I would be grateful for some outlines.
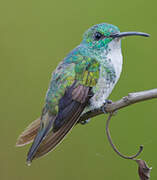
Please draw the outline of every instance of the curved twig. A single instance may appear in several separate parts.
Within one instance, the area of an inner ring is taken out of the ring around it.
[[[143,147],[144,146],[140,146],[139,150],[135,155],[129,156],[124,155],[121,153],[119,151],[116,147],[112,141],[112,140],[109,129],[109,125],[111,118],[113,114],[114,113],[110,113],[108,118],[106,122],[106,132],[108,140],[111,146],[116,153],[121,157],[125,159],[133,159],[140,155],[141,151],[142,153]]]
[[[78,123],[81,122],[86,122],[87,119],[91,118],[104,113],[103,109],[105,108],[105,112],[108,113],[110,113],[106,123],[106,132],[108,140],[111,146],[116,153],[121,157],[125,159],[130,159],[136,161],[138,164],[138,173],[141,180],[145,180],[150,178],[150,172],[151,168],[148,167],[145,161],[144,161],[140,159],[134,159],[138,156],[139,156],[143,149],[143,146],[140,146],[140,148],[138,152],[134,155],[130,156],[128,156],[121,154],[113,143],[112,140],[109,129],[109,123],[114,112],[119,109],[123,108],[132,104],[134,104],[143,101],[155,98],[157,98],[157,89],[151,89],[153,90],[149,90],[140,92],[133,93],[129,93],[128,96],[124,97],[121,99],[115,102],[103,105],[102,107],[95,109],[94,109],[83,114],[81,116],[78,121]]]

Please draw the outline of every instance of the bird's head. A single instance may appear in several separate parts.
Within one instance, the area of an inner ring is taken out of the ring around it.
[[[83,39],[82,43],[86,45],[88,47],[93,50],[102,50],[107,49],[109,44],[112,42],[113,42],[115,48],[118,47],[116,48],[120,47],[121,38],[123,37],[130,36],[143,36],[148,37],[149,35],[145,33],[139,32],[120,32],[119,28],[113,25],[105,23],[101,23],[103,24],[98,24],[93,26],[84,33]]]

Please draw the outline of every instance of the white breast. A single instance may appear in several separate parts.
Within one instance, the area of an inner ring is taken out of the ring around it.
[[[115,39],[115,40],[110,43],[109,42],[109,47],[110,51],[107,56],[108,59],[111,59],[111,61],[115,69],[116,73],[118,79],[116,80],[118,81],[119,78],[122,70],[123,56],[122,58],[121,47],[121,40],[119,39]]]
[[[90,108],[92,109],[101,107],[105,102],[105,101],[108,97],[112,91],[120,76],[122,69],[122,58],[121,49],[120,40],[115,39],[110,43],[109,44],[108,48],[108,52],[106,55],[106,50],[102,56],[104,56],[104,60],[109,62],[111,64],[115,71],[116,75],[115,81],[111,83],[107,83],[106,79],[105,78],[104,70],[102,64],[100,67],[100,74],[99,79],[97,85],[93,88],[94,94],[90,101],[91,102],[91,106]]]

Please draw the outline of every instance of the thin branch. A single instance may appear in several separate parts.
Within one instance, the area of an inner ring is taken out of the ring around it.
[[[111,146],[116,153],[121,157],[125,159],[129,159],[134,160],[138,163],[138,172],[140,179],[141,180],[149,180],[150,178],[150,174],[151,168],[148,167],[145,161],[144,161],[140,159],[134,159],[138,156],[139,156],[143,149],[143,146],[140,146],[140,148],[138,152],[135,155],[129,156],[124,155],[118,151],[118,150],[112,141],[112,140],[109,129],[109,124],[113,114],[114,114],[114,112],[120,109],[130,105],[133,104],[143,101],[155,98],[157,98],[157,89],[151,89],[153,90],[141,91],[143,92],[129,93],[128,95],[117,101],[116,102],[108,103],[97,109],[92,110],[85,113],[79,118],[78,122],[82,122],[82,124],[88,119],[104,113],[110,113],[108,118],[106,122],[106,132],[108,140]]]
[[[109,129],[109,123],[111,119],[114,112],[120,109],[133,104],[143,101],[155,98],[157,98],[157,89],[151,89],[153,90],[141,91],[142,92],[129,93],[128,95],[117,101],[116,102],[108,103],[97,109],[94,109],[85,113],[79,118],[78,122],[84,122],[88,119],[104,113],[104,109],[106,113],[110,113],[106,123],[106,132],[108,140],[111,146],[116,153],[121,157],[125,159],[130,159],[135,160],[138,164],[138,172],[140,179],[141,180],[149,180],[151,168],[148,167],[145,161],[138,159],[134,159],[138,156],[139,156],[143,149],[143,146],[140,146],[140,148],[138,152],[135,155],[129,156],[124,155],[118,151],[118,150],[112,141],[112,140]]]
[[[130,105],[143,101],[149,100],[155,98],[157,98],[157,89],[151,89],[153,90],[141,91],[142,92],[129,93],[128,96],[126,96],[119,100],[118,101],[107,104],[105,104],[105,111],[109,113],[111,113],[115,111]],[[84,121],[88,119],[104,113],[103,110],[104,106],[101,107],[97,109],[95,109],[91,111],[89,111],[85,113],[80,117],[79,122]]]

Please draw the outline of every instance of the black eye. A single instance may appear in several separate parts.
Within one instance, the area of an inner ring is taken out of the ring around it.
[[[99,40],[104,36],[99,32],[96,32],[94,35],[94,39],[98,41]]]

